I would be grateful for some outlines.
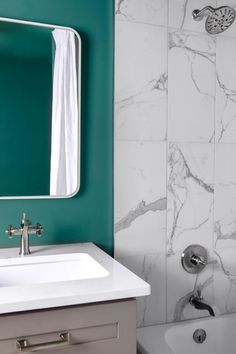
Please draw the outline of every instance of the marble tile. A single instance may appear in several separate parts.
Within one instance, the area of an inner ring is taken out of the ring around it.
[[[214,219],[215,241],[215,246],[217,249],[222,248],[236,247],[236,165],[235,161],[236,153],[236,144],[216,144],[215,157],[216,161],[215,164],[215,186]]]
[[[186,32],[170,31],[169,36],[169,44],[168,99],[168,113],[169,135],[169,140],[173,141],[196,142],[208,142],[212,141],[214,136],[215,115],[215,39],[206,35],[196,34]]]
[[[188,273],[182,268],[181,261],[181,256],[182,252],[178,252],[174,255],[167,258],[167,322],[177,321],[208,316],[208,312],[194,309],[194,307],[189,304],[189,297],[200,290],[205,302],[210,304],[214,304],[213,287],[213,266],[209,265],[200,273],[197,275]]]
[[[155,252],[165,252],[166,220],[166,143],[150,142],[141,143],[135,142],[116,142],[115,149],[115,253],[116,257],[122,257],[136,255],[149,254]]]
[[[169,0],[169,26],[172,27],[183,30],[188,30],[196,32],[205,32],[205,20],[197,21],[193,20],[192,15],[193,10],[197,9],[201,9],[208,5],[216,7],[216,0],[208,0],[206,3],[206,0]]]
[[[219,263],[214,267],[214,297],[215,307],[217,308],[218,314],[222,314],[234,312],[236,311],[236,266],[235,257],[236,247],[220,249],[215,250],[215,256]]]
[[[137,319],[137,326],[140,327],[154,325],[165,322],[166,320],[166,272],[165,253],[161,254],[154,254],[142,256],[138,256],[122,258],[118,258],[118,261],[146,281],[151,285],[151,295],[147,297],[138,298],[137,301],[138,308]]]
[[[116,12],[116,20],[121,20],[133,22],[137,22],[155,25],[167,25],[167,21],[168,1],[164,0],[116,0],[115,10]]]
[[[236,143],[236,72],[234,68],[236,60],[236,42],[234,38],[218,36],[216,44],[216,59],[217,57],[216,64],[216,142]]]
[[[167,30],[164,28],[117,21],[116,27],[116,61],[115,84],[115,138],[118,140],[155,140],[162,141],[166,139],[167,101]]]
[[[214,159],[214,144],[208,144],[170,143],[169,147],[168,168],[167,203],[167,240],[168,244],[167,251],[168,256],[172,256],[178,251],[182,251],[191,244],[197,243],[211,249],[213,245],[213,204],[214,190],[213,181]]]

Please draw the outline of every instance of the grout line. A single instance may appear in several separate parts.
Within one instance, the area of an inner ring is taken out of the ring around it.
[[[214,142],[213,151],[213,185],[214,189],[213,198],[213,207],[212,234],[212,250],[215,249],[215,243],[214,239],[215,235],[214,231],[215,219],[215,207],[216,179],[216,173],[215,175],[216,167],[216,125],[217,127],[216,120],[216,108],[217,96],[216,98],[217,90],[217,37],[215,37],[215,64],[215,92],[214,113],[214,135],[213,144]],[[215,306],[215,282],[214,284],[215,276],[215,266],[213,263],[212,268],[213,281],[212,286],[213,303]]]
[[[162,28],[166,28],[168,27],[167,25],[155,24],[147,22],[145,22],[134,20],[121,19],[117,18],[116,21],[119,22],[124,22],[139,25],[144,25],[154,27]]]
[[[198,31],[191,29],[181,29],[180,27],[170,26],[168,25],[170,24],[165,25],[148,23],[148,22],[137,21],[124,19],[123,20],[118,18],[117,17],[116,22],[124,23],[128,23],[132,24],[149,26],[153,27],[162,28],[167,28],[168,30],[182,32],[182,33],[186,33],[194,35],[202,35],[212,38],[210,37],[214,36],[209,34],[205,31]],[[213,35],[215,36],[220,36],[220,38],[235,39],[236,37],[236,35],[228,35],[224,33],[223,34]],[[170,12],[168,11],[167,11],[168,13]]]
[[[183,144],[202,145],[209,145],[218,146],[229,145],[236,146],[236,142],[216,142],[218,141],[212,142],[207,141],[209,140],[203,141],[193,141],[175,140],[163,139],[165,140],[151,139],[116,139],[114,140],[118,143],[126,142],[135,143],[156,143],[161,144],[166,143]]]
[[[168,287],[167,276],[168,278],[167,269],[168,271],[167,264],[167,247],[168,217],[167,212],[168,214],[168,178],[168,157],[169,141],[168,137],[169,137],[169,88],[169,30],[168,26],[169,22],[169,0],[168,0],[167,9],[167,29],[166,27],[167,35],[166,45],[167,59],[167,65],[166,69],[167,75],[167,86],[166,107],[166,198],[167,202],[166,213],[166,222],[165,243],[165,320],[167,323],[168,311]]]

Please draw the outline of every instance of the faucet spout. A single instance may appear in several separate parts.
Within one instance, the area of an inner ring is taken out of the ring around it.
[[[29,243],[28,230],[28,226],[24,226],[22,230],[21,240],[20,245],[20,253],[19,253],[21,256],[28,255],[31,253],[29,247]]]
[[[211,316],[215,316],[215,315],[214,311],[211,306],[203,302],[202,301],[202,297],[198,294],[194,294],[196,295],[192,295],[189,300],[190,304],[196,308],[196,309],[203,310],[207,310]]]

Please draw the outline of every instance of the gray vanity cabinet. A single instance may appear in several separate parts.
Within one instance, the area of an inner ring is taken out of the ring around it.
[[[34,352],[46,354],[136,354],[136,301],[132,299],[121,301],[116,301],[84,305],[33,311],[2,315],[0,317],[0,354],[14,354],[24,352],[29,353]]]

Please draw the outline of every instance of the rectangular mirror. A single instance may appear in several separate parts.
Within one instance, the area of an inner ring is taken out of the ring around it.
[[[74,196],[79,191],[80,179],[80,103],[81,69],[81,42],[79,34],[71,28],[9,19],[0,18],[0,199],[53,198],[66,198]]]

